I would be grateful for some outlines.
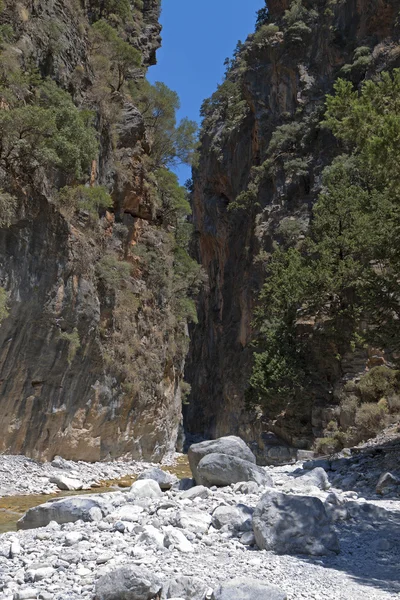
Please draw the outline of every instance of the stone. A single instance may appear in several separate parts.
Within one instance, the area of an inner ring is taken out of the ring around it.
[[[248,531],[243,533],[240,537],[240,543],[247,546],[251,546],[255,545],[256,541],[255,539],[254,532],[252,531]]]
[[[29,600],[38,598],[39,590],[35,588],[26,588],[22,590],[19,590],[15,595],[15,600]]]
[[[163,493],[158,483],[151,479],[143,479],[135,481],[130,489],[130,494],[134,495],[136,499],[137,498],[157,498],[162,497]]]
[[[331,470],[331,461],[327,459],[316,459],[312,460],[309,460],[303,463],[303,469],[308,470],[312,470],[316,468],[320,467],[327,471]]]
[[[177,512],[173,520],[174,525],[183,529],[188,530],[195,533],[206,533],[211,525],[211,515],[207,513],[193,509],[185,509]]]
[[[14,558],[20,555],[22,551],[22,549],[20,543],[18,539],[14,539],[11,541],[10,550],[10,557],[13,558]]]
[[[259,492],[259,485],[254,481],[251,481],[247,482],[239,482],[235,484],[234,485],[234,491],[243,494],[255,494]]]
[[[194,444],[189,447],[188,456],[190,467],[194,478],[197,482],[197,466],[203,457],[213,453],[224,454],[245,460],[251,463],[255,464],[256,460],[255,456],[242,439],[236,436],[227,436],[213,440],[209,440]]]
[[[163,584],[148,570],[140,566],[129,565],[119,568],[113,570],[100,577],[95,586],[95,596],[96,600],[160,600]]]
[[[210,487],[214,485],[219,486],[225,486],[239,482],[254,481],[259,485],[272,487],[272,481],[270,477],[263,468],[257,466],[253,463],[246,460],[225,454],[212,453],[205,456],[200,461],[197,466],[197,476],[196,481],[200,484]]]
[[[188,499],[193,500],[196,498],[200,498],[205,499],[212,495],[212,492],[207,487],[200,485],[198,485],[184,492],[181,497],[184,499]]]
[[[207,587],[202,580],[196,577],[186,576],[179,576],[169,582],[167,588],[167,598],[172,600],[174,598],[181,597],[187,600],[203,600],[207,589]]]
[[[50,478],[50,483],[54,483],[60,490],[69,491],[75,491],[83,489],[83,483],[77,479],[70,478],[66,476],[62,475],[57,475]]]
[[[273,586],[259,582],[259,581],[246,578],[237,578],[220,585],[214,593],[212,600],[287,600],[287,594]]]
[[[178,478],[174,475],[170,473],[166,472],[161,469],[157,468],[152,468],[144,472],[139,476],[138,481],[143,479],[152,480],[156,481],[162,490],[169,490],[174,484],[178,482]]]
[[[334,522],[345,520],[348,518],[348,512],[346,507],[344,498],[341,498],[337,493],[331,492],[327,497],[324,504],[326,512],[329,518]]]
[[[388,492],[392,489],[400,485],[400,480],[389,472],[384,473],[380,476],[376,486],[376,493],[382,495]]]
[[[316,467],[310,471],[303,474],[296,478],[296,483],[309,485],[314,486],[324,491],[328,490],[331,486],[326,471],[321,467]]]
[[[272,490],[264,494],[257,505],[253,517],[253,529],[257,545],[261,549],[270,550],[280,554],[328,555],[339,552],[339,541],[325,510],[323,503],[318,498],[286,494]]]
[[[68,546],[72,546],[78,543],[83,540],[83,536],[81,533],[73,531],[74,532],[68,532],[65,537],[65,545]]]
[[[238,504],[237,506],[220,506],[215,509],[212,515],[212,525],[217,529],[227,528],[228,530],[245,531],[252,531],[252,521],[253,509],[250,508],[242,504]]]
[[[191,478],[182,478],[182,479],[175,483],[172,487],[173,490],[182,491],[186,491],[194,487],[196,484],[195,480]]]
[[[139,535],[136,541],[137,545],[153,545],[163,547],[164,543],[164,535],[157,528],[152,525],[147,525],[143,527],[143,531]]]
[[[127,504],[129,505],[122,506],[118,508],[107,516],[107,521],[114,522],[118,521],[135,522],[139,521],[139,517],[144,511],[143,507],[137,505]]]
[[[17,522],[17,529],[32,529],[47,526],[52,520],[59,524],[74,522],[81,520],[89,522],[94,520],[92,510],[95,508],[99,510],[101,515],[106,506],[106,501],[102,501],[99,497],[93,497],[76,496],[47,502],[44,504],[29,509],[22,518]]]
[[[192,543],[186,538],[182,531],[176,528],[170,526],[165,529],[164,546],[168,548],[172,546],[178,550],[183,553],[190,553],[194,551],[194,547]]]

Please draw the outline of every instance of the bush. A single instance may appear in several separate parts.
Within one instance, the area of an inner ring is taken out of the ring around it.
[[[371,437],[375,435],[385,427],[385,417],[388,411],[387,406],[382,403],[373,403],[369,402],[361,405],[357,410],[355,418],[355,422],[356,426],[365,437]]]
[[[112,199],[106,188],[103,186],[88,187],[82,185],[74,187],[65,187],[61,189],[58,195],[58,203],[61,208],[77,210],[86,210],[93,216],[98,216],[99,211],[112,207]]]
[[[324,437],[320,438],[317,438],[314,443],[314,448],[316,453],[320,455],[330,455],[334,453],[339,451],[342,447],[340,441],[335,437]]]
[[[254,43],[263,45],[267,43],[274,38],[279,31],[279,27],[273,24],[265,24],[258,28],[255,34],[253,39]]]
[[[94,24],[91,31],[94,56],[93,57],[93,63],[96,74],[110,89],[112,93],[121,92],[125,83],[131,76],[133,69],[140,67],[142,62],[142,57],[139,51],[121,38],[115,29],[102,19]]]
[[[70,366],[75,358],[77,352],[81,345],[80,340],[79,334],[77,328],[74,328],[72,333],[62,332],[60,334],[60,339],[67,341],[69,345],[68,350],[68,362]]]
[[[357,385],[358,390],[361,396],[363,402],[376,402],[382,398],[389,395],[398,388],[398,371],[396,371],[384,366],[379,366],[371,369],[367,374],[362,377]]]
[[[164,168],[180,162],[190,164],[194,157],[197,144],[197,123],[184,118],[177,124],[176,113],[180,107],[180,102],[177,94],[162,82],[157,82],[153,85],[145,80],[139,84],[132,84],[130,89],[133,99],[137,105],[145,121],[151,147],[150,156],[155,167]]]
[[[7,291],[2,287],[0,287],[0,325],[3,320],[7,318],[9,313],[8,308],[8,303],[9,297]]]
[[[57,87],[55,83],[49,80],[40,83],[34,94],[31,94],[31,104],[22,103],[6,110],[0,108],[0,164],[7,172],[16,174],[20,177],[29,178],[40,167],[52,167],[59,168],[69,175],[79,178],[88,170],[91,162],[97,156],[97,135],[92,123],[94,118],[91,112],[78,109],[74,104],[70,95]]]
[[[13,196],[9,194],[4,192],[0,188],[0,227],[9,227],[16,213],[17,205],[17,199]]]
[[[123,283],[130,279],[131,269],[132,268],[130,263],[123,261],[119,261],[117,257],[113,254],[106,254],[96,265],[98,277],[110,288],[114,290],[120,289],[122,287]]]

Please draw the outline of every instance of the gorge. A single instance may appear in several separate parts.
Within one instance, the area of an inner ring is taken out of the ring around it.
[[[334,288],[335,275],[322,262],[324,238],[314,231],[324,194],[326,171],[345,152],[352,159],[363,151],[344,137],[337,114],[326,112],[328,95],[340,93],[334,84],[341,78],[362,95],[363,81],[378,82],[383,73],[395,74],[400,62],[397,0],[362,2],[351,0],[270,1],[259,13],[256,28],[228,62],[225,80],[203,105],[200,144],[195,150],[195,124],[186,119],[176,122],[177,96],[163,84],[152,85],[144,78],[161,44],[158,0],[15,2],[4,0],[0,12],[1,73],[0,222],[0,411],[0,451],[50,461],[56,454],[72,460],[98,461],[120,457],[158,461],[191,440],[238,433],[251,447],[261,464],[291,460],[302,450],[316,449],[324,454],[354,444],[399,419],[395,302],[378,322],[383,331],[392,327],[393,337],[363,335],[365,318],[381,310],[363,304],[351,285]],[[300,271],[311,255],[324,270],[324,281],[308,282],[312,302],[281,284],[286,272],[274,267],[272,255],[298,258]],[[385,286],[397,269],[396,259],[380,251],[389,245],[384,238],[372,241],[368,265],[387,260]],[[187,193],[171,170],[178,160],[195,165]],[[278,307],[280,291],[294,300],[290,325]],[[386,198],[388,184],[364,179],[348,185],[373,186]],[[391,207],[375,216],[392,223],[395,232],[397,216]],[[351,317],[335,307],[344,289]],[[348,254],[354,262],[369,251],[359,246]],[[377,422],[376,431],[365,425],[367,419]],[[272,301],[268,281],[277,290]],[[363,231],[375,229],[371,218]]]

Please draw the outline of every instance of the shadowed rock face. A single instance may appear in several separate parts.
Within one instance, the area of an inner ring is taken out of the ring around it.
[[[144,188],[140,156],[147,151],[146,129],[139,111],[132,104],[124,104],[120,112],[118,155],[121,163],[132,175],[128,184],[119,182],[112,159],[113,142],[97,118],[100,144],[99,160],[93,167],[92,175],[100,185],[107,185],[115,201],[115,215],[105,214],[97,235],[91,235],[87,213],[80,214],[77,222],[68,222],[52,203],[50,182],[61,188],[64,184],[59,174],[47,173],[35,188],[40,194],[18,189],[18,212],[9,228],[0,228],[0,285],[9,292],[9,316],[0,327],[0,452],[23,454],[39,459],[52,459],[56,454],[71,459],[92,461],[124,455],[157,461],[174,449],[181,416],[180,382],[183,359],[174,357],[154,315],[140,321],[132,315],[129,341],[155,358],[150,371],[141,368],[136,391],[123,389],[119,375],[107,359],[109,339],[105,334],[119,317],[120,307],[114,294],[104,289],[96,274],[96,265],[106,251],[122,254],[122,244],[113,233],[115,224],[128,230],[135,245],[145,235],[150,238],[158,228],[148,208],[148,193]],[[94,0],[86,0],[82,15],[74,11],[74,2],[39,2],[33,0],[24,3],[30,18],[25,22],[18,19],[8,4],[1,20],[12,22],[18,42],[43,76],[49,76],[72,93],[78,104],[85,104],[90,97],[93,75],[89,62],[88,26],[99,3]],[[160,46],[159,0],[144,0],[141,14],[136,11],[138,22],[127,31],[127,41],[142,51],[144,65],[154,64],[156,49]],[[50,27],[61,32],[58,53],[51,51]],[[76,330],[79,337],[79,347],[72,352],[67,336]],[[145,276],[138,272],[135,282],[138,296],[146,287]]]
[[[317,3],[303,2],[304,6],[318,11],[309,33],[302,41],[292,42],[283,17],[289,2],[269,1],[270,23],[276,23],[280,30],[268,43],[258,44],[250,37],[245,44],[245,70],[242,80],[242,94],[247,106],[244,117],[229,128],[219,108],[209,114],[202,131],[199,167],[194,170],[193,216],[196,234],[195,254],[208,274],[209,284],[198,297],[199,322],[191,332],[191,346],[186,375],[192,386],[190,402],[185,410],[186,428],[191,433],[213,438],[236,433],[248,442],[260,460],[268,454],[268,432],[273,432],[289,445],[306,449],[330,419],[325,409],[332,401],[332,391],[344,375],[365,369],[368,354],[361,357],[362,367],[349,360],[338,368],[329,357],[326,348],[314,349],[320,366],[319,378],[322,383],[311,397],[292,407],[277,403],[256,413],[245,408],[245,393],[251,371],[254,309],[264,276],[256,257],[262,251],[271,253],[275,241],[281,242],[279,226],[284,219],[293,218],[305,232],[321,183],[321,171],[337,152],[336,144],[326,131],[312,127],[311,120],[321,120],[326,93],[330,93],[343,65],[352,63],[355,50],[362,45],[371,48],[372,59],[366,72],[353,75],[355,84],[379,71],[400,66],[398,33],[394,19],[400,7],[398,0],[376,0],[372,2],[347,0],[329,8],[326,1]],[[251,168],[262,163],[273,132],[278,126],[297,120],[299,111],[308,119],[309,139],[296,155],[308,160],[309,173],[307,177],[288,178],[280,166],[274,176],[266,179],[258,193],[259,208],[233,211],[227,208],[249,184]]]

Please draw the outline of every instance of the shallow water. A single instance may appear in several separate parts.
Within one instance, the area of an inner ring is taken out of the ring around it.
[[[53,494],[41,495],[21,495],[0,497],[0,534],[3,533],[17,530],[17,522],[23,515],[29,509],[44,503],[51,499],[86,494],[95,494],[120,490],[130,487],[137,478],[137,476],[132,475],[113,480],[101,481],[99,485],[88,490],[72,491],[60,491]],[[187,477],[191,477],[191,473],[188,461],[186,456],[180,456],[174,466],[160,467],[164,470],[176,475],[180,479]]]

